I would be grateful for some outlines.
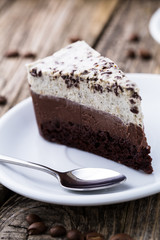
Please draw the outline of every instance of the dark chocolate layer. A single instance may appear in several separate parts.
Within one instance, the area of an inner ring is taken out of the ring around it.
[[[97,154],[98,155],[105,157],[124,164],[135,169],[140,169],[147,173],[151,173],[153,171],[151,165],[151,158],[148,154],[150,153],[150,148],[147,143],[143,129],[136,125],[132,124],[126,125],[118,118],[107,113],[89,108],[66,99],[39,95],[31,91],[32,95],[35,111],[37,121],[40,133],[44,138],[52,142],[56,142]]]

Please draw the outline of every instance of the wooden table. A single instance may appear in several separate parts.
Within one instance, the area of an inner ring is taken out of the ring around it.
[[[82,0],[15,0],[11,1],[7,0],[0,0],[0,95],[5,95],[8,101],[6,105],[0,107],[0,115],[2,115],[16,104],[29,96],[29,92],[24,64],[34,60],[23,56],[28,52],[32,52],[36,54],[36,59],[44,57],[53,53],[70,42],[72,38],[78,38],[83,39],[105,56],[107,56],[115,61],[123,71],[127,72],[152,73],[160,73],[160,46],[150,37],[148,29],[148,24],[151,16],[156,9],[160,7],[160,2],[155,0]],[[26,215],[31,212],[39,214],[47,224],[48,228],[56,222],[61,223],[68,229],[77,228],[83,232],[90,230],[94,230],[103,234],[106,240],[112,235],[116,233],[123,232],[130,234],[135,240],[156,240],[160,239],[160,194],[130,202],[106,206],[88,207],[72,207],[53,205],[31,200],[13,193],[0,184],[0,201],[1,205],[0,216],[0,239],[47,239],[54,239],[46,232],[45,234],[36,236],[27,236],[27,224],[25,220]],[[139,54],[140,49],[146,49],[150,51],[153,57],[150,60],[142,59]],[[7,51],[15,50],[19,52],[19,57],[10,58],[4,56]],[[136,32],[140,37],[140,41],[136,42],[127,41],[131,34]],[[133,59],[126,56],[129,49],[133,49],[137,57]]]

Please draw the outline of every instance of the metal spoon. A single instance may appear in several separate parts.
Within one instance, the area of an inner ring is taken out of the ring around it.
[[[65,172],[60,172],[47,167],[40,164],[35,163],[21,160],[10,157],[4,155],[0,155],[0,163],[7,163],[21,166],[29,168],[36,169],[47,173],[57,178],[62,187],[69,190],[80,191],[85,191],[98,190],[112,187],[117,185],[120,183],[124,182],[127,178],[125,176],[115,171],[109,169],[99,168],[80,168]]]

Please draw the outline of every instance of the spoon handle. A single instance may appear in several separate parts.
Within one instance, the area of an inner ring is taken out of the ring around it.
[[[3,155],[0,154],[0,163],[7,163],[20,166],[29,168],[34,169],[36,169],[50,174],[57,178],[58,178],[58,176],[59,172],[49,168],[40,164],[35,163],[27,161],[22,160],[7,156]]]

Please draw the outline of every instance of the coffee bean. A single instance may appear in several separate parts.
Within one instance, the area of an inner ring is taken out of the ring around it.
[[[78,37],[72,37],[69,39],[70,43],[75,43],[73,42],[79,41],[82,39]]]
[[[81,240],[83,235],[82,234],[81,232],[75,229],[76,230],[71,230],[67,232],[67,239],[72,240]]]
[[[8,58],[10,58],[19,57],[20,55],[18,51],[16,50],[9,50],[11,51],[6,52],[4,56]]]
[[[136,58],[136,54],[134,50],[132,49],[128,49],[126,57],[127,55],[128,58],[132,58],[132,59]]]
[[[111,237],[109,240],[133,240],[133,238],[131,238],[128,234],[120,233],[118,234],[117,234]]]
[[[150,60],[152,58],[152,54],[147,50],[145,49],[141,49],[139,52],[140,57],[145,60]]]
[[[0,96],[0,105],[5,105],[7,102],[7,98],[4,96]]]
[[[24,58],[35,58],[36,56],[36,54],[32,52],[27,52],[22,55]]]
[[[45,224],[42,222],[35,222],[31,224],[28,228],[28,234],[30,235],[34,235],[43,234],[41,233],[45,232],[46,228]]]
[[[26,217],[26,221],[30,224],[34,223],[35,222],[41,222],[41,219],[38,215],[34,214],[28,214]]]
[[[66,235],[66,230],[63,226],[59,225],[57,225],[53,226],[50,230],[50,235],[53,237],[58,237]]]
[[[131,42],[139,42],[140,40],[140,36],[136,33],[134,33],[130,35],[129,40]]]
[[[86,240],[104,240],[104,236],[96,232],[89,232],[91,233],[87,233],[86,236]]]

